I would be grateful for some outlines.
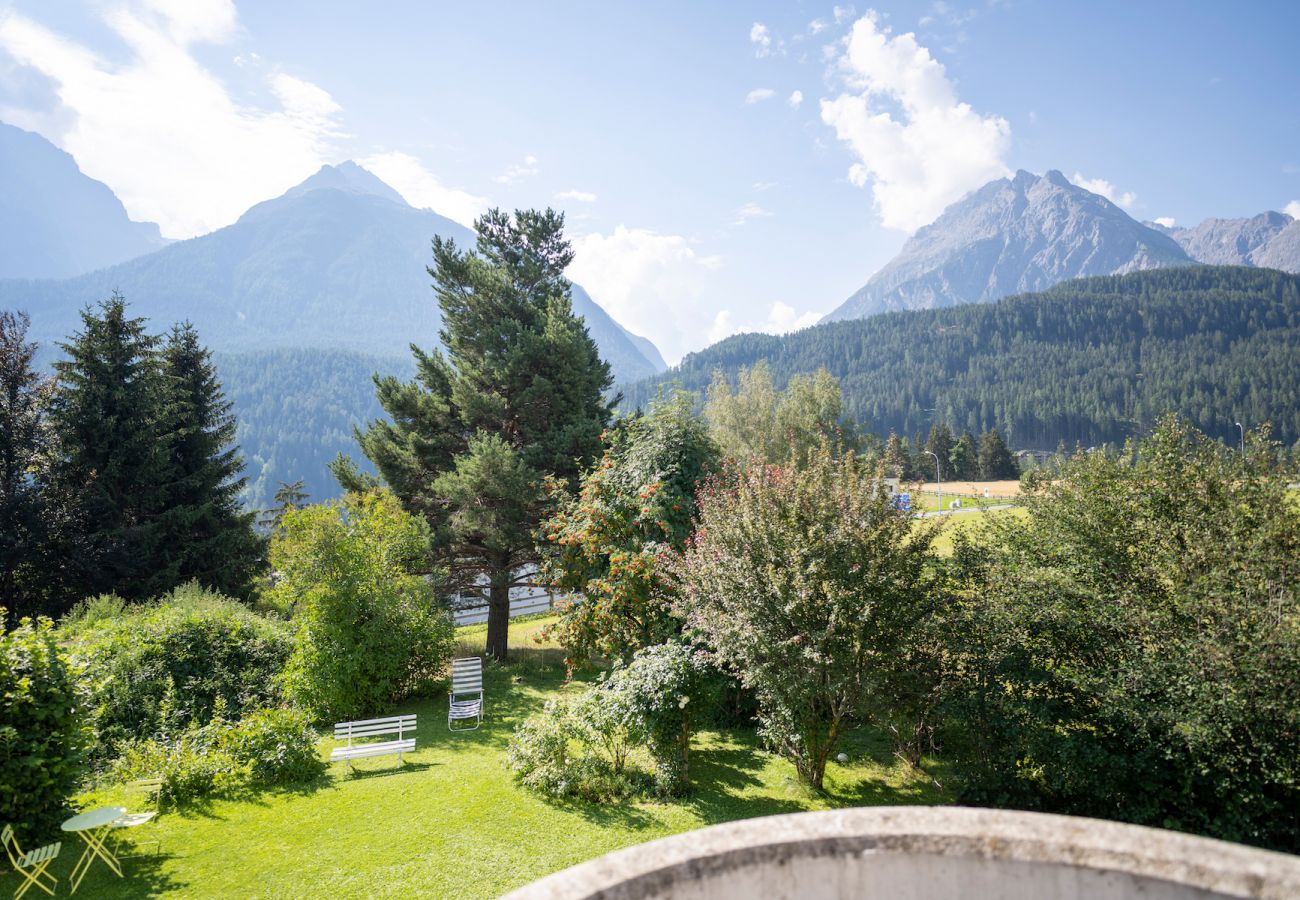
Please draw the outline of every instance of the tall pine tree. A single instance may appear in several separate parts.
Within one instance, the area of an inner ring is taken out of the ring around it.
[[[50,387],[49,380],[36,371],[32,364],[38,346],[25,340],[29,321],[25,314],[0,311],[0,606],[7,607],[11,620],[48,611],[47,600],[56,589],[54,561],[46,551],[52,511],[47,508],[48,492],[44,480],[50,441],[43,414]]]
[[[563,235],[563,216],[550,209],[509,214],[494,209],[476,221],[477,249],[466,250],[435,236],[431,274],[444,318],[441,338],[447,354],[415,352],[418,371],[415,382],[376,378],[379,401],[393,421],[373,423],[357,440],[389,486],[409,509],[423,514],[434,528],[436,553],[461,588],[474,589],[481,578],[487,580],[489,615],[486,652],[503,660],[508,649],[509,592],[538,560],[535,531],[544,507],[542,480],[547,473],[575,482],[582,465],[600,453],[600,435],[611,414],[605,395],[613,380],[583,322],[572,314],[569,283],[562,274],[574,255]],[[363,489],[372,483],[342,458],[333,469],[345,489]]]
[[[241,511],[237,498],[244,485],[243,462],[234,443],[236,428],[231,402],[225,398],[208,350],[200,344],[198,334],[190,323],[175,325],[161,352],[163,381],[160,440],[167,449],[166,509],[158,523],[164,539],[159,548],[164,570],[181,582],[193,579],[233,597],[248,597],[264,558],[264,542],[253,530],[253,514]]]
[[[168,452],[160,437],[161,402],[164,383],[156,351],[158,339],[145,333],[143,318],[128,318],[125,300],[116,293],[95,310],[88,308],[82,311],[83,330],[61,347],[68,358],[55,363],[58,379],[51,407],[52,426],[59,442],[59,457],[55,465],[55,481],[77,506],[81,533],[65,536],[63,551],[72,569],[70,575],[74,597],[113,591],[128,599],[147,598],[175,585],[175,573],[160,565],[160,549],[163,539],[158,517],[167,506]]]

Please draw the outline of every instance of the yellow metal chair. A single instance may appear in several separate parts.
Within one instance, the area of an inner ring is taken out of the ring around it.
[[[128,812],[114,821],[109,826],[116,838],[117,850],[116,855],[120,857],[128,855],[122,852],[125,843],[122,835],[125,830],[146,824],[158,815],[157,810],[141,812]],[[164,781],[160,777],[129,782],[126,786],[128,794],[139,796],[147,802],[157,802]],[[160,840],[154,839],[142,842],[155,845],[155,852],[160,852]]]
[[[46,871],[51,862],[58,857],[62,842],[50,844],[27,853],[23,853],[10,825],[5,825],[0,834],[0,843],[3,843],[9,859],[15,870],[24,877],[25,881],[17,890],[14,895],[15,900],[22,897],[33,884],[53,896],[58,883],[56,877]]]

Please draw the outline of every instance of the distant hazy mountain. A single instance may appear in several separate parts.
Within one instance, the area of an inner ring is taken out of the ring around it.
[[[1273,268],[1294,273],[1300,272],[1300,223],[1287,214],[1271,211],[1248,218],[1222,219],[1210,218],[1191,228],[1167,227],[1154,223],[1146,223],[1173,238],[1192,259],[1208,264],[1243,265]]]
[[[78,325],[77,311],[118,289],[134,311],[162,326],[185,319],[194,322],[207,346],[226,352],[305,347],[349,350],[376,356],[406,355],[411,342],[430,348],[437,343],[441,317],[426,268],[431,261],[430,241],[435,234],[472,247],[472,231],[431,211],[412,208],[389,186],[354,163],[328,166],[282,196],[254,206],[234,224],[207,235],[171,245],[155,253],[68,280],[20,283],[0,282],[0,307],[29,309],[34,337],[48,341],[64,338]],[[653,359],[580,288],[574,286],[573,304],[620,381],[649,376],[665,367],[656,351]]]
[[[1103,197],[1070,183],[1058,170],[1040,176],[1021,170],[1013,178],[995,180],[948,207],[934,223],[919,230],[905,245],[901,252],[823,321],[856,319],[887,311],[932,308],[992,301],[1007,295],[1044,289],[1069,278],[1115,274],[1191,263],[1191,259],[1171,237],[1139,223]]]
[[[431,239],[436,234],[471,247],[475,237],[469,229],[430,211],[413,209],[387,184],[354,163],[328,166],[282,196],[255,206],[230,226],[123,263],[65,280],[0,280],[0,309],[24,309],[32,315],[31,337],[43,343],[47,359],[56,344],[80,328],[79,310],[120,290],[134,314],[149,318],[152,329],[161,332],[182,319],[194,322],[205,344],[217,352],[220,374],[239,416],[239,441],[247,461],[250,485],[244,499],[252,506],[267,506],[278,482],[305,478],[311,495],[320,500],[338,491],[324,465],[340,451],[358,455],[350,428],[378,414],[370,373],[410,374],[410,343],[429,349],[439,344],[440,312],[426,267],[431,263]],[[572,302],[620,383],[648,377],[667,367],[648,340],[626,332],[576,284]],[[51,190],[58,189],[60,174],[52,173]]]
[[[72,157],[39,135],[0,122],[0,278],[62,278],[88,272],[157,250],[165,244],[156,224],[130,221],[124,206],[106,185],[83,174]]]

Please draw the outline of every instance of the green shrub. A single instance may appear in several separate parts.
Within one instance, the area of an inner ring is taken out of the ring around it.
[[[443,678],[455,638],[451,616],[428,579],[414,573],[427,564],[430,545],[429,528],[423,520],[404,511],[392,494],[378,492],[362,495],[352,494],[340,502],[309,507],[287,513],[269,551],[278,579],[270,593],[275,605],[293,610],[294,650],[284,677],[289,697],[319,720],[355,719],[378,714],[398,699],[428,690],[433,682]]]
[[[655,792],[664,797],[682,794],[689,786],[689,751],[695,705],[691,703],[700,694],[707,666],[691,649],[678,641],[641,649],[627,665],[615,668],[604,683],[592,693],[593,703],[600,711],[595,715],[612,717],[620,729],[619,737],[626,740],[643,739],[652,760]]]
[[[962,801],[1102,817],[1182,830],[1294,852],[1300,847],[1300,513],[1274,465],[1273,446],[1249,434],[1245,454],[1233,453],[1173,418],[1119,460],[1088,453],[1067,462],[1058,481],[1030,480],[1025,522],[1003,521],[975,543],[956,543],[954,603],[944,611],[953,678],[949,682],[944,748],[965,783]]]
[[[520,783],[541,793],[559,797],[574,797],[596,802],[652,791],[659,796],[678,795],[687,788],[693,696],[699,693],[705,666],[688,647],[675,642],[639,650],[628,665],[622,666],[568,703],[553,700],[515,729],[507,749],[508,762]],[[650,758],[651,773],[628,764],[633,756]]]
[[[110,768],[113,779],[122,782],[146,778],[161,778],[160,803],[183,805],[210,798],[237,796],[264,789],[310,782],[321,775],[326,768],[317,748],[318,737],[301,711],[282,708],[254,710],[235,723],[224,719],[220,707],[212,719],[204,725],[190,724],[180,731],[164,731],[155,737],[124,742]]]
[[[304,712],[288,708],[270,708],[249,713],[218,736],[215,747],[248,768],[249,784],[256,787],[269,787],[305,783],[320,776],[327,767],[317,748],[318,736]]]
[[[573,704],[554,699],[547,702],[542,712],[531,716],[515,729],[507,747],[507,761],[518,782],[527,788],[552,797],[578,799],[594,803],[617,799],[635,794],[643,784],[623,767],[632,746],[615,721],[617,717],[608,715],[594,702],[598,691],[590,690]]]
[[[86,667],[95,710],[94,723],[97,734],[96,756],[101,759],[111,756],[122,741],[152,737],[162,728],[161,707],[168,689],[173,690],[172,728],[207,724],[219,702],[236,717],[246,710],[273,704],[279,701],[278,678],[291,653],[290,635],[285,623],[253,613],[246,606],[191,583],[150,604],[128,605],[113,597],[102,597],[86,603],[64,621],[61,631],[74,657]]]
[[[12,823],[23,841],[39,840],[52,832],[66,810],[67,798],[74,792],[83,770],[88,740],[86,700],[75,669],[57,642],[52,621],[43,618],[35,622],[24,618],[13,631],[0,631],[0,822]],[[0,623],[4,622],[5,610],[0,607]]]

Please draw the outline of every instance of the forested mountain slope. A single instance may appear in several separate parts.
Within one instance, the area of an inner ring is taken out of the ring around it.
[[[625,410],[643,404],[663,386],[675,382],[692,391],[705,391],[716,369],[730,375],[765,358],[780,385],[792,375],[824,366],[841,379],[848,413],[878,433],[916,434],[938,419],[977,433],[996,426],[1016,447],[1051,448],[1061,441],[1091,445],[1124,439],[1148,428],[1158,415],[1170,410],[1182,412],[1208,433],[1231,439],[1237,420],[1251,426],[1271,419],[1277,436],[1289,444],[1300,438],[1300,277],[1262,268],[1195,266],[1075,280],[1038,293],[1009,297],[995,303],[882,314],[861,320],[826,323],[785,336],[741,334],[685,358],[680,365],[654,378],[623,387]]]

